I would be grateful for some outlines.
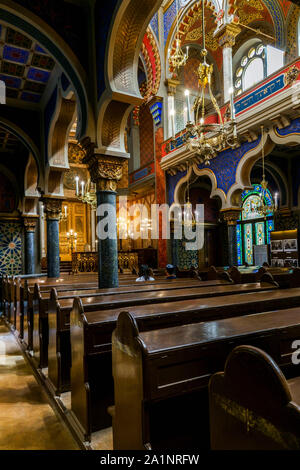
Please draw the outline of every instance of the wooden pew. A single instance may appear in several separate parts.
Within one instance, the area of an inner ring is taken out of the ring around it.
[[[57,290],[57,299],[62,300],[70,299],[70,310],[73,304],[72,299],[77,296],[84,298],[93,296],[97,297],[99,296],[104,297],[104,303],[108,297],[113,295],[128,294],[135,295],[138,286],[138,292],[155,292],[163,290],[166,292],[178,290],[189,287],[191,289],[202,287],[217,286],[227,285],[230,281],[207,281],[203,282],[180,279],[182,280],[165,280],[161,282],[153,283],[141,283],[141,285],[135,286],[130,285],[112,289],[90,289],[88,288],[80,290],[64,290],[71,287],[61,286]],[[31,346],[39,368],[46,368],[48,365],[48,306],[50,299],[51,290],[46,289],[42,290],[40,285],[36,284],[34,288],[32,307],[28,313],[28,344],[29,350]],[[255,287],[249,286],[250,290]]]
[[[215,321],[188,325],[139,333],[136,318],[126,312],[121,313],[112,340],[112,351],[115,405],[113,424],[114,450],[125,450],[204,448],[209,448],[208,383],[211,375],[219,370],[223,370],[226,358],[235,346],[246,343],[266,350],[283,370],[298,376],[300,368],[291,363],[293,341],[300,338],[300,326],[299,322],[300,308],[295,308]]]
[[[269,268],[263,267],[244,272],[236,267],[233,267],[228,270],[229,274],[234,281],[236,283],[255,282],[259,282],[261,278],[265,273],[269,273],[278,284],[279,284],[280,288],[285,288],[300,287],[300,268],[275,268],[271,267]]]
[[[71,315],[71,333],[72,355],[71,386],[72,409],[78,420],[85,438],[90,438],[90,433],[110,425],[110,418],[106,412],[106,408],[112,404],[113,387],[111,376],[111,354],[110,349],[111,335],[115,327],[120,309],[90,312],[84,310],[82,299],[75,299]],[[164,328],[174,325],[186,324],[256,312],[264,308],[273,309],[276,302],[272,301],[270,296],[266,299],[259,299],[257,304],[255,295],[251,294],[239,294],[238,286],[227,286],[227,295],[231,287],[231,294],[224,297],[225,291],[220,292],[220,298],[206,298],[205,303],[181,301],[181,302],[156,305],[145,305],[141,307],[131,307],[129,311],[134,314],[141,330],[149,330],[157,328]],[[218,292],[215,288],[214,294],[218,297]],[[228,303],[224,308],[224,299]],[[256,294],[264,294],[258,290]],[[283,301],[282,308],[286,305]],[[252,295],[252,299],[247,298]]]
[[[70,288],[75,289],[87,290],[98,287],[96,282],[86,283],[84,285],[80,283],[63,283],[61,279],[57,280],[49,279],[47,280],[38,280],[38,282],[28,282],[26,279],[24,285],[20,287],[20,337],[27,346],[30,351],[33,350],[33,301],[35,285],[39,285],[41,291],[46,291],[50,292],[54,287],[59,291],[70,290]]]
[[[224,372],[215,373],[211,378],[209,385],[210,431],[212,450],[300,450],[300,377],[286,380],[277,363],[264,351],[256,347],[243,345],[235,348],[230,354],[226,362]]]
[[[62,393],[70,389],[70,358],[71,354],[70,343],[70,314],[73,304],[73,297],[66,299],[59,299],[56,292],[53,289],[48,306],[49,338],[48,361],[48,374],[50,379],[54,386],[56,395]],[[184,299],[199,299],[203,297],[210,297],[218,295],[224,295],[229,292],[239,293],[242,287],[236,287],[230,291],[226,290],[227,286],[214,286],[210,288],[199,287],[198,289],[190,289],[190,285],[199,283],[199,281],[188,280],[189,289],[182,294],[180,290],[164,291],[143,292],[135,294],[134,298],[128,294],[119,294],[110,299],[108,296],[104,298],[99,295],[92,297],[82,298],[85,310],[90,311],[109,309],[113,306],[118,309],[135,304],[155,304],[168,301],[174,302],[181,298]],[[247,292],[260,289],[259,285],[251,286],[244,286]],[[269,289],[272,288],[269,284],[262,289]]]

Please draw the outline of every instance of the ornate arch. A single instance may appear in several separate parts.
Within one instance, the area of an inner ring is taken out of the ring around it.
[[[97,146],[105,152],[111,151],[116,156],[126,156],[125,139],[125,129],[128,116],[133,107],[142,104],[143,100],[139,89],[137,76],[138,59],[147,28],[152,18],[162,3],[162,0],[120,0],[118,6],[110,32],[105,62],[106,90],[102,95],[98,104],[97,135]]]
[[[27,149],[33,156],[35,160],[37,166],[38,172],[38,185],[43,187],[43,174],[41,164],[41,158],[40,153],[34,142],[32,140],[23,130],[13,123],[4,118],[0,116],[0,122],[1,126],[10,132],[16,137],[20,140]]]
[[[201,30],[197,27],[191,30],[191,29],[202,17],[201,1],[198,1],[192,4],[189,4],[183,9],[178,12],[178,16],[175,14],[172,25],[169,31],[165,47],[165,59],[166,67],[168,67],[168,50],[172,51],[175,50],[176,44],[176,26],[178,20],[180,35],[181,40],[182,38],[182,44],[190,45],[202,37]],[[216,27],[215,22],[217,15],[217,11],[214,3],[210,0],[205,0],[205,16],[210,23],[207,33],[207,48],[211,51],[217,51],[219,47],[218,41],[214,36],[214,32]],[[168,70],[165,71],[168,75]]]
[[[191,177],[193,173],[199,177],[206,176],[210,179],[212,187],[210,196],[211,198],[216,197],[220,197],[222,204],[222,208],[226,203],[226,196],[223,190],[217,188],[217,181],[213,171],[208,168],[204,169],[199,169],[196,163],[190,167],[189,171],[179,180],[175,188],[174,193],[174,204],[181,204],[181,193],[184,186]]]
[[[298,25],[300,13],[300,6],[293,4],[288,15],[286,23],[287,35],[287,49],[286,47],[287,60],[288,62],[293,60],[298,57]]]
[[[275,35],[278,47],[284,47],[286,43],[286,37],[285,18],[284,13],[278,0],[228,0],[228,4],[229,14],[238,16],[243,24],[249,25],[258,19],[261,23],[264,19],[263,16],[263,12],[258,16],[253,14],[249,14],[249,12],[242,10],[245,6],[250,7],[252,6],[258,10],[261,10],[261,6],[265,6],[268,12],[272,19]]]
[[[148,27],[145,35],[143,40],[141,52],[144,62],[146,66],[147,78],[147,85],[146,92],[144,97],[147,101],[157,94],[160,86],[161,78],[161,63],[159,50],[154,36],[152,33],[150,28]]]

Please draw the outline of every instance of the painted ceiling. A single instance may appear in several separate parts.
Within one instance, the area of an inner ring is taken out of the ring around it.
[[[4,81],[6,85],[6,94],[7,98],[17,99],[25,102],[38,103],[40,102],[50,79],[55,66],[55,61],[39,45],[28,37],[13,29],[0,23],[0,80]]]

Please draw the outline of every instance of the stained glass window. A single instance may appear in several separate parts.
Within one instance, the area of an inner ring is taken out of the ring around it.
[[[274,221],[275,220],[271,219],[267,221],[267,244],[270,244],[270,232],[274,231]]]
[[[241,219],[237,224],[236,232],[237,236],[237,245],[238,265],[243,265],[246,261],[249,265],[253,265],[254,261],[253,252],[253,245],[259,245],[270,244],[270,234],[274,229],[274,225],[273,214],[271,210],[265,219],[258,211],[258,206],[260,203],[260,199],[262,192],[262,186],[256,183],[251,190],[245,190],[242,194],[242,208]],[[273,202],[272,193],[267,189],[264,194],[264,201],[266,205],[271,206]]]
[[[245,253],[245,261],[250,265],[254,264],[253,263],[253,242],[252,229],[252,225],[253,224],[249,223],[245,225],[244,230]]]
[[[256,223],[255,224],[255,231],[256,241],[256,245],[264,245],[265,243],[265,226],[264,222],[258,222]]]

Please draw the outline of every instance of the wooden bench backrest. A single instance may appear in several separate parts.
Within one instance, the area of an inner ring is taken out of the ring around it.
[[[211,445],[213,450],[247,450],[300,449],[300,407],[293,403],[287,382],[283,374],[273,359],[262,350],[252,346],[238,346],[229,355],[225,365],[224,373],[217,373],[211,377],[209,387],[210,413]]]

